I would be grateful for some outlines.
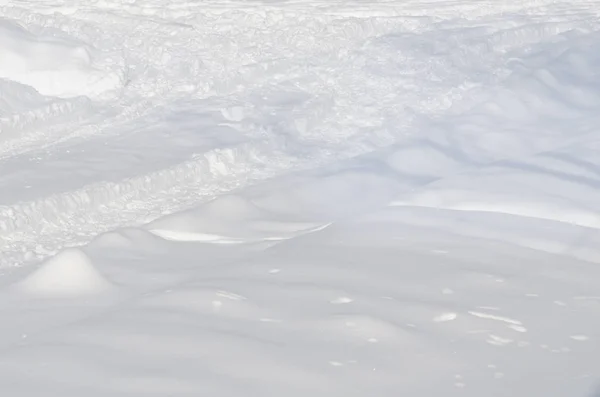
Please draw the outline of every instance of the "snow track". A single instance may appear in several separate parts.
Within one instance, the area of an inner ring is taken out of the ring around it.
[[[516,1],[235,1],[121,0],[31,2],[0,0],[0,318],[0,390],[14,397],[147,396],[450,396],[543,397],[589,396],[598,378],[600,259],[600,1]]]
[[[312,167],[406,141],[423,125],[422,120],[437,118],[481,101],[489,87],[501,84],[511,72],[510,59],[574,28],[596,27],[592,9],[583,5],[566,14],[559,4],[538,2],[535,6],[508,3],[500,6],[434,2],[429,9],[421,3],[329,4],[300,3],[268,6],[248,3],[167,3],[138,5],[107,2],[90,7],[76,7],[67,3],[30,9],[25,1],[0,8],[5,17],[26,22],[32,37],[62,37],[62,41],[80,42],[95,50],[104,69],[122,77],[123,85],[108,98],[92,101],[82,98],[48,98],[6,81],[0,139],[0,231],[3,266],[52,254],[63,246],[83,243],[98,233],[120,226],[138,225],[167,213],[181,210],[220,193],[300,168]]]

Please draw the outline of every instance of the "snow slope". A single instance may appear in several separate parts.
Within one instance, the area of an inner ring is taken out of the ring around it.
[[[0,389],[14,396],[216,395],[221,396],[395,396],[399,395],[502,396],[591,396],[600,378],[597,362],[600,321],[600,132],[600,1],[519,1],[243,2],[102,1],[85,3],[64,0],[48,3],[0,1],[0,313]]]

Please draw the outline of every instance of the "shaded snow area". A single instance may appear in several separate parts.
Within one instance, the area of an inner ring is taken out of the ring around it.
[[[600,389],[600,1],[523,0],[489,1],[217,1],[121,0],[47,2],[0,0],[0,394],[12,397],[201,396],[238,397],[303,396],[596,397]]]

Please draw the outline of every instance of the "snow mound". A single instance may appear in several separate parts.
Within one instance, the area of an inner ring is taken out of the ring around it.
[[[33,87],[40,93],[44,95],[62,97],[71,97],[80,96],[97,97],[122,87],[122,76],[110,70],[103,70],[95,60],[97,55],[91,47],[75,40],[34,34],[14,22],[0,19],[0,53],[2,57],[0,64],[0,78],[11,80]]]
[[[41,267],[17,284],[17,289],[26,293],[38,295],[54,295],[58,296],[71,295],[84,295],[100,293],[111,289],[112,285],[96,270],[92,262],[85,253],[78,249],[66,249],[57,255],[44,262]]]
[[[167,216],[150,223],[147,227],[150,232],[167,240],[182,241],[196,241],[216,243],[237,243],[261,241],[273,241],[286,239],[302,233],[319,230],[327,226],[320,222],[309,222],[276,215],[256,206],[249,200],[242,196],[236,195],[224,195],[195,209]]]
[[[258,208],[246,199],[238,195],[230,194],[218,198],[205,204],[205,212],[213,214],[224,218],[233,219],[254,219],[260,217],[261,213],[260,209]]]
[[[95,245],[108,248],[128,248],[132,246],[132,241],[119,232],[109,232],[98,235],[93,241]]]
[[[165,251],[166,248],[164,239],[146,230],[135,228],[125,228],[101,234],[94,238],[90,246],[97,250],[114,253],[118,251],[127,250],[137,246],[141,246],[146,247],[145,251],[157,254]],[[87,251],[92,255],[91,251]]]

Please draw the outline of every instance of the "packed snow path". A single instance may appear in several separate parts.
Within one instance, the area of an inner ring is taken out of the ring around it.
[[[0,390],[14,396],[129,396],[133,395],[304,396],[590,396],[600,377],[598,369],[600,309],[600,1],[467,1],[294,2],[58,1],[47,3],[0,0],[0,317]]]

